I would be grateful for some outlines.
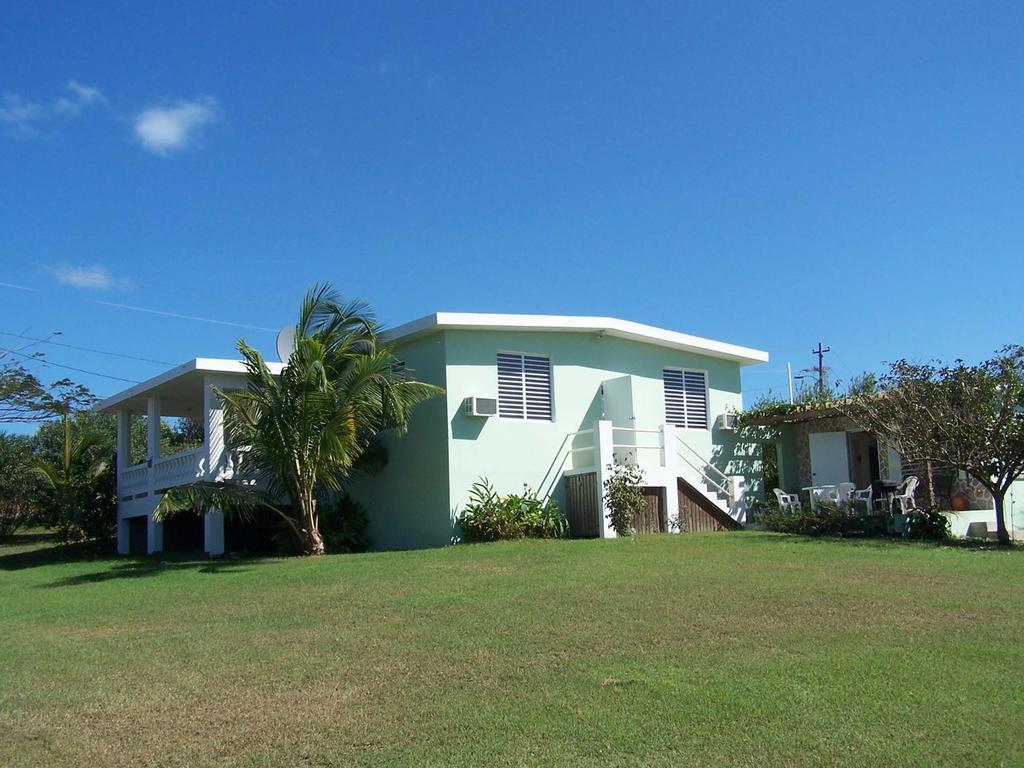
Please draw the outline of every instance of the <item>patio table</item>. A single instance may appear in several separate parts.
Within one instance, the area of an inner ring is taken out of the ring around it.
[[[812,509],[816,509],[818,500],[820,499],[820,493],[824,491],[834,490],[838,491],[838,486],[833,484],[826,485],[812,486],[802,488],[802,490],[808,492],[808,494]]]

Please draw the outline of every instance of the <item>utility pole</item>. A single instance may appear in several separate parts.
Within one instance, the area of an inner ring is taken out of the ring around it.
[[[818,381],[819,393],[823,395],[826,391],[825,380],[825,374],[823,362],[824,354],[831,351],[830,347],[823,347],[822,342],[819,341],[817,348],[811,350],[813,354],[817,355],[818,359]]]

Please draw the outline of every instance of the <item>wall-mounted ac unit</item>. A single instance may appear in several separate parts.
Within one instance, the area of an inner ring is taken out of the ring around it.
[[[465,415],[476,417],[492,417],[497,415],[497,398],[475,397],[467,397],[464,401],[464,407]]]
[[[720,414],[716,420],[716,426],[719,430],[732,431],[736,429],[738,425],[738,416],[735,414]]]

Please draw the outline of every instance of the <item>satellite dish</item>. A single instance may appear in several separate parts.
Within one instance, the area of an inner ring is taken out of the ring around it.
[[[283,363],[287,363],[295,348],[295,328],[292,326],[285,326],[279,331],[276,341],[276,348],[279,360]]]

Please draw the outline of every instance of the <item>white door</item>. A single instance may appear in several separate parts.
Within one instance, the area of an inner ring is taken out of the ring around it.
[[[812,482],[813,486],[832,485],[850,481],[847,432],[827,432],[825,433],[810,433],[809,441],[812,476]]]

